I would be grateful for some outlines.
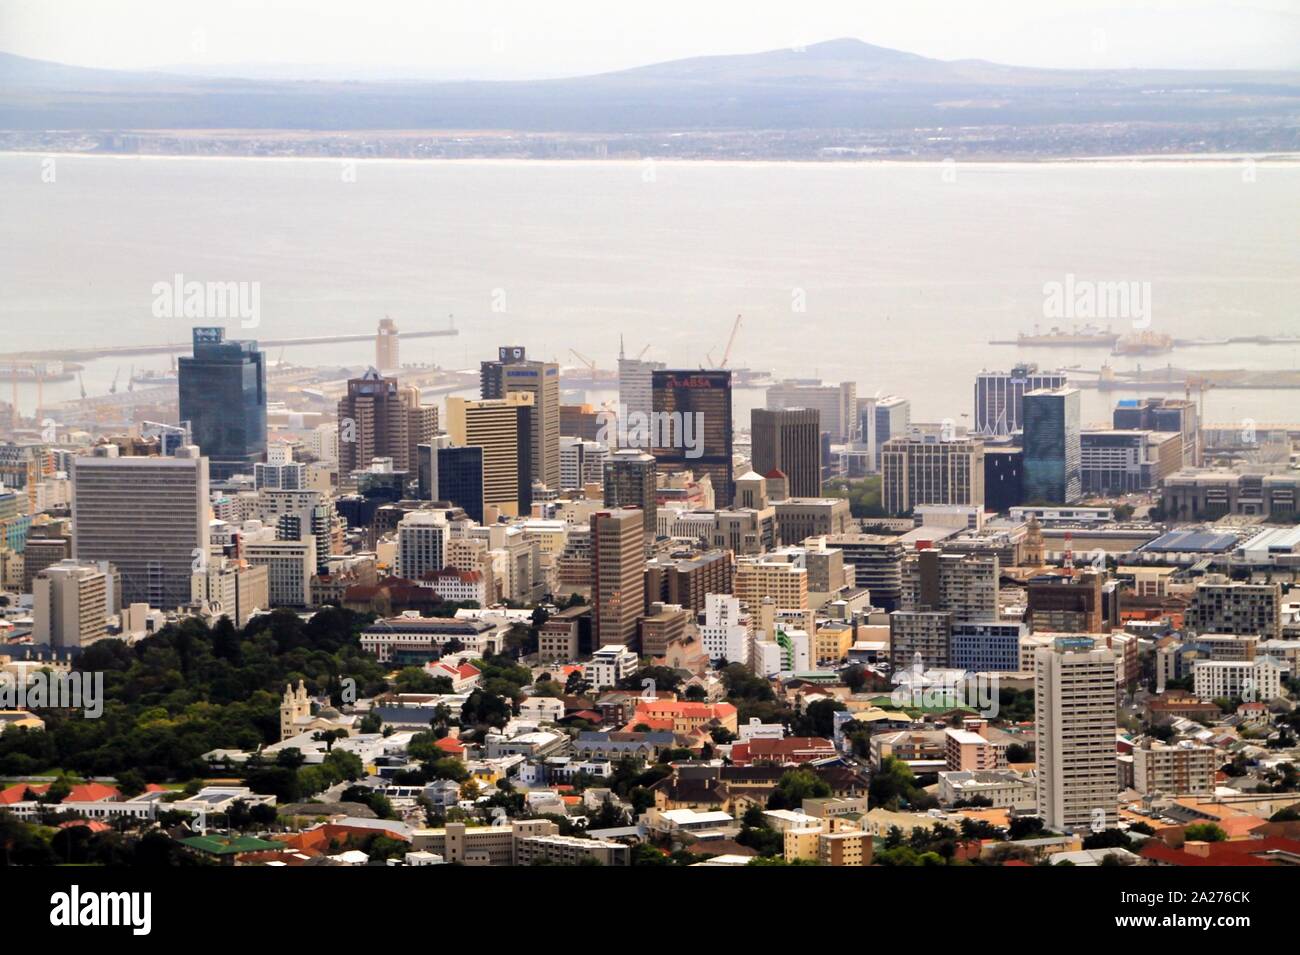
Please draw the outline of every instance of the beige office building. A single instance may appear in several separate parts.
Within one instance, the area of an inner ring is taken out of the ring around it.
[[[57,648],[79,647],[106,635],[108,615],[116,611],[114,594],[116,573],[110,564],[105,567],[92,563],[65,560],[39,571],[33,582],[34,642]]]
[[[302,540],[271,540],[251,542],[245,545],[243,555],[250,567],[264,566],[267,571],[268,602],[271,607],[301,608],[311,606],[311,579],[315,571],[317,560],[315,537],[308,535]]]
[[[455,397],[447,398],[447,429],[451,442],[458,446],[483,448],[483,500],[485,521],[492,507],[501,515],[512,517],[521,516],[520,499],[532,499],[529,488],[521,486],[521,478],[529,479],[532,466],[529,460],[520,461],[521,407],[530,415],[533,408],[533,395],[527,392],[513,392],[501,399],[472,400]]]
[[[752,613],[757,614],[764,597],[771,597],[779,610],[809,610],[808,572],[806,567],[797,565],[789,555],[775,555],[766,557],[746,558],[737,562],[734,577],[734,593],[744,607]]]
[[[643,512],[638,509],[613,509],[594,514],[591,519],[593,634],[595,646],[622,645],[632,649],[637,647],[637,620],[645,612],[645,545],[643,531]]]
[[[228,560],[219,561],[213,560],[206,569],[196,572],[192,577],[192,602],[216,616],[226,616],[238,627],[245,627],[254,611],[270,609],[268,566],[249,566]]]
[[[72,477],[73,558],[83,561],[109,561],[117,568],[121,579],[120,605],[144,603],[161,610],[172,610],[191,600],[191,574],[206,565],[209,545],[209,493],[208,462],[194,445],[177,449],[173,457],[114,457],[86,456],[73,459]]]
[[[885,441],[882,451],[883,506],[890,514],[905,514],[920,504],[945,504],[983,507],[984,503],[984,443],[981,439],[967,437],[943,440],[941,436],[918,433]]]

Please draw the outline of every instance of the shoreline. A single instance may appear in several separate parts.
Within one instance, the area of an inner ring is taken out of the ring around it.
[[[847,168],[877,166],[932,168],[953,165],[969,168],[988,167],[1048,167],[1087,166],[1131,168],[1135,166],[1202,167],[1234,167],[1248,161],[1265,168],[1288,168],[1300,163],[1300,153],[1219,153],[1164,155],[1125,155],[957,160],[953,158],[935,159],[702,159],[645,157],[637,158],[579,158],[565,159],[473,157],[449,158],[314,156],[196,155],[174,153],[120,153],[26,149],[0,149],[0,157],[34,157],[64,159],[105,159],[127,161],[213,161],[287,163],[353,163],[373,165],[383,164],[569,167],[642,166],[649,163],[659,166],[740,167],[780,167],[789,166]]]

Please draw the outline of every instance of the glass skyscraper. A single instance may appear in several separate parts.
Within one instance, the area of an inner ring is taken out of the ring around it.
[[[481,523],[484,515],[484,452],[481,446],[465,446],[461,447],[442,447],[435,449],[437,476],[436,499],[461,507],[469,518]]]
[[[1080,394],[1077,389],[1063,388],[1053,390],[1043,389],[1027,392],[1023,398],[1023,499],[1029,504],[1068,504],[1082,497],[1081,460]]]
[[[178,364],[179,412],[181,422],[188,422],[194,442],[209,460],[211,477],[220,480],[237,474],[254,472],[254,464],[264,459],[267,446],[267,401],[265,360],[255,341],[226,341],[224,329],[217,327],[195,327],[193,331],[193,357],[180,357]]]
[[[730,370],[675,370],[667,369],[652,371],[653,414],[657,417],[651,427],[650,450],[657,460],[659,473],[690,470],[698,476],[709,475],[713,486],[716,505],[720,508],[730,508],[734,497],[733,465],[732,383]]]

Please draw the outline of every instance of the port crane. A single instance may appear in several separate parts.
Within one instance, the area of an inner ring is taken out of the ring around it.
[[[725,347],[721,362],[716,365],[717,369],[725,369],[729,361],[737,335],[742,323],[742,316],[738,314],[735,319],[728,339]],[[706,357],[711,367],[715,365],[711,353],[706,353]]]
[[[574,349],[570,348],[569,352],[583,364],[586,366],[594,378],[596,370],[596,365],[595,361],[580,353]]]

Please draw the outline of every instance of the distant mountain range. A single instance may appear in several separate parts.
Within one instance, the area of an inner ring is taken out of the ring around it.
[[[532,81],[384,82],[324,82],[227,79],[80,68],[0,53],[0,130],[455,130],[596,133],[702,130],[910,129],[920,126],[965,127],[1119,122],[1172,123],[1230,122],[1268,117],[1293,126],[1300,122],[1300,72],[1126,70],[1051,70],[1006,66],[978,60],[940,61],[842,38],[794,50],[686,59],[593,76]]]

